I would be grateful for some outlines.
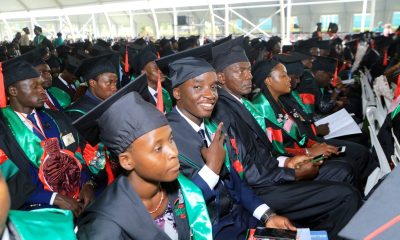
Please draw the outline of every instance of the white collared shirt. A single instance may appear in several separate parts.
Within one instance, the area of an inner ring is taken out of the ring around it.
[[[148,85],[148,90],[156,103],[157,103],[157,96],[156,98],[157,91],[152,88],[149,86]]]
[[[76,88],[74,84],[68,84],[66,80],[64,80],[61,76],[61,74],[59,74],[58,77],[63,84],[68,87],[72,87],[75,91],[76,89]]]
[[[217,184],[219,180],[219,175],[215,173],[206,165],[204,165],[200,171],[198,173],[201,178],[205,181],[210,188],[210,189],[214,189]],[[200,126],[195,123],[184,115],[179,109],[180,108],[176,107],[177,112],[186,120],[193,129],[197,132],[202,129],[206,132],[205,129],[203,120]],[[211,144],[210,140],[207,135],[206,133],[205,135],[208,146]]]
[[[205,181],[210,188],[210,189],[214,189],[217,184],[219,180],[219,175],[218,175],[205,165],[204,165],[200,171],[198,173],[201,178]],[[201,122],[200,126],[198,125],[188,118],[180,111],[178,107],[176,107],[177,112],[188,122],[193,129],[197,132],[202,129],[203,130],[205,130],[204,121]],[[262,216],[269,208],[267,204],[262,204],[256,208],[253,213],[254,217],[260,220]],[[206,133],[206,136],[207,144],[210,145],[210,141]]]
[[[5,227],[2,235],[0,235],[1,236],[1,240],[10,240],[10,235],[7,225]]]
[[[33,126],[32,126],[30,121],[27,118],[28,114],[23,113],[15,111],[18,116],[27,128],[31,131],[33,131]],[[34,116],[38,126],[42,133],[43,133],[43,130],[41,124],[39,123],[40,121],[37,114],[36,110],[34,109],[31,113],[31,114],[34,113]]]

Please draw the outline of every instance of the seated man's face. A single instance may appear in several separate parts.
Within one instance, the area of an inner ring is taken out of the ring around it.
[[[6,222],[8,214],[8,212],[10,208],[10,198],[8,189],[7,184],[0,172],[0,237],[5,227]]]
[[[97,78],[97,80],[93,80],[93,79],[89,80],[89,86],[95,96],[102,100],[105,100],[112,95],[117,91],[117,86],[118,76],[114,73],[102,73],[104,74],[100,74]]]
[[[144,68],[144,71],[146,74],[149,86],[155,88],[157,85],[158,79],[159,74],[160,76],[160,80],[163,82],[165,79],[165,77],[159,69],[155,62],[154,61],[150,61],[152,62],[147,63]]]
[[[20,105],[31,108],[39,108],[43,107],[46,100],[46,96],[45,91],[42,85],[43,81],[40,77],[25,80],[17,82],[9,87],[9,92],[10,96],[12,96],[16,98]]]
[[[190,119],[197,123],[198,119],[209,118],[211,115],[214,107],[218,99],[217,86],[217,77],[215,72],[207,72],[198,76],[187,81],[174,89],[173,92],[174,97],[177,101],[178,106],[181,111]]]
[[[315,72],[315,78],[320,88],[321,87],[328,87],[330,85],[333,75],[334,74],[324,71],[319,70]]]

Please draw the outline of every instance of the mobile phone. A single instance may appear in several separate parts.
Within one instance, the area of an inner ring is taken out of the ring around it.
[[[257,227],[256,231],[255,229],[254,238],[257,239],[263,239],[290,240],[295,240],[296,238],[297,232],[288,230],[271,228]]]
[[[323,160],[324,159],[324,155],[322,154],[317,156],[316,156],[311,159],[312,164],[313,163],[316,163]]]
[[[344,153],[346,149],[346,146],[340,146],[342,147],[338,147],[338,152],[340,153]]]

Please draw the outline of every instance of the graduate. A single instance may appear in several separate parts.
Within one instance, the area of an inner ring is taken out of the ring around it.
[[[164,109],[167,113],[172,110],[172,100],[169,92],[163,87],[161,85],[164,81],[164,85],[168,81],[164,75],[160,70],[155,62],[156,59],[158,59],[157,53],[154,44],[150,44],[142,49],[135,58],[135,67],[137,74],[145,73],[147,78],[147,84],[143,85],[143,89],[139,92],[143,99],[148,102],[156,106],[158,102],[158,98],[162,98],[164,105]]]
[[[44,106],[45,108],[57,111],[62,111],[66,107],[67,107],[70,102],[68,99],[70,97],[65,93],[57,88],[52,88],[52,80],[51,71],[49,66],[42,58],[39,50],[35,49],[21,56],[25,60],[33,66],[38,72],[43,81],[42,84],[43,87],[46,91],[46,101]],[[55,96],[58,96],[58,99],[63,99],[64,101],[59,102]]]
[[[34,28],[34,32],[35,36],[33,42],[35,47],[39,47],[40,45],[46,38],[42,33],[42,28],[38,26],[35,25]]]
[[[29,210],[38,208],[53,207],[70,210],[77,216],[80,212],[93,198],[93,188],[87,168],[83,165],[85,162],[81,154],[81,148],[84,144],[80,139],[75,129],[62,113],[46,109],[42,109],[46,100],[46,95],[39,75],[35,69],[25,61],[19,57],[3,63],[4,89],[1,100],[1,129],[2,135],[0,139],[3,159],[2,170],[11,192],[12,208]],[[6,107],[5,93],[10,101]]]
[[[77,58],[73,57],[70,55],[68,55],[67,60],[64,64],[65,64],[64,68],[60,74],[55,78],[53,78],[53,84],[52,86],[58,90],[60,90],[65,93],[65,94],[58,94],[55,96],[59,101],[63,102],[63,105],[68,105],[76,100],[75,97],[77,90],[75,83],[78,79],[75,75],[75,72],[80,64],[80,62]],[[70,97],[65,99],[64,95],[66,94]]]
[[[80,63],[75,72],[76,77],[80,78],[87,83],[88,87],[84,95],[66,109],[66,113],[71,119],[73,121],[86,114],[92,109],[117,91],[117,86],[119,70],[119,57],[117,53],[111,53],[85,59]]]
[[[373,160],[369,151],[361,145],[345,141],[337,140],[325,140],[317,138],[313,122],[303,111],[301,107],[290,94],[291,86],[286,67],[282,64],[273,60],[258,63],[253,69],[253,81],[261,90],[260,94],[254,97],[253,102],[255,107],[265,119],[265,130],[275,150],[281,154],[290,155],[306,155],[314,157],[322,154],[327,160],[320,168],[317,180],[324,180],[346,182],[355,186],[362,192],[364,186],[369,175],[377,166]],[[346,152],[339,155],[337,147],[346,146]],[[293,71],[293,64],[287,64],[289,70]],[[344,179],[343,173],[350,172]],[[302,64],[298,63],[298,67],[301,71]],[[290,72],[292,76],[294,72]]]
[[[78,222],[78,239],[172,239],[212,239],[211,224],[201,192],[190,180],[179,174],[179,167],[178,152],[171,129],[164,115],[149,103],[144,101],[138,93],[131,92],[124,95],[119,92],[101,104],[87,115],[87,121],[97,121],[100,133],[100,139],[114,155],[118,157],[120,164],[125,171],[115,182],[106,189],[103,193],[82,215]]]
[[[272,156],[274,149],[260,124],[264,121],[263,117],[258,115],[257,110],[251,102],[244,97],[252,91],[252,77],[250,65],[242,47],[237,44],[238,39],[233,41],[213,48],[213,65],[216,70],[219,84],[218,93],[219,98],[212,115],[212,121],[217,122],[222,121],[227,130],[228,137],[232,143],[232,152],[237,154],[235,168],[242,178],[276,213],[287,217],[297,226],[308,227],[312,229],[322,229],[328,231],[329,236],[335,239],[338,232],[350,219],[360,205],[360,197],[358,192],[348,184],[326,181],[304,181],[318,176],[319,164],[310,163],[310,158],[304,155],[289,158],[283,155],[277,158]]]
[[[204,59],[211,59],[211,44],[163,58],[157,61],[158,66],[169,65],[169,76],[171,77],[174,97],[177,101],[177,106],[166,116],[171,126],[179,152],[179,159],[182,173],[189,178],[201,189],[204,196],[213,226],[213,239],[245,239],[247,229],[262,226],[296,230],[287,218],[275,214],[273,209],[266,204],[242,181],[234,168],[233,161],[224,149],[225,135],[222,131],[224,123],[214,124],[208,120],[218,99],[217,88],[217,79],[214,68]],[[198,58],[189,56],[203,57]]]

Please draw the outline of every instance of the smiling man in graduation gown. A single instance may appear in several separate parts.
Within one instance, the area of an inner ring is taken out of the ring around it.
[[[234,40],[213,48],[213,64],[216,70],[219,83],[222,87],[218,89],[219,98],[212,116],[214,122],[223,122],[233,147],[232,151],[237,153],[235,168],[242,178],[267,204],[279,214],[286,216],[297,225],[317,229],[327,230],[330,236],[334,237],[353,215],[360,205],[360,195],[350,185],[325,181],[301,181],[315,178],[319,171],[318,167],[304,160],[310,160],[303,156],[288,158],[284,156],[276,158],[272,156],[273,148],[266,134],[254,116],[257,111],[252,103],[243,97],[251,92],[252,82],[251,68],[243,49],[238,43]],[[263,116],[256,116],[259,120],[264,121]],[[302,163],[296,168],[297,163]]]
[[[83,165],[84,161],[80,152],[81,142],[77,132],[64,115],[59,112],[43,109],[46,97],[39,75],[33,67],[19,57],[3,63],[4,84],[5,92],[1,93],[3,98],[6,91],[10,103],[8,107],[3,100],[0,118],[5,123],[0,125],[2,134],[0,141],[2,145],[1,152],[2,159],[0,167],[10,187],[12,205],[12,209],[31,209],[47,207],[56,207],[73,211],[75,215],[79,214],[82,208],[82,203],[86,206],[93,198],[93,188],[88,182],[90,177],[86,169]],[[29,183],[22,181],[29,177]],[[18,179],[14,178],[19,175]]]
[[[211,55],[211,44],[199,48],[169,56],[159,60],[158,65],[164,65],[169,62],[169,76],[171,77],[174,97],[177,101],[177,105],[171,112],[167,114],[167,118],[172,128],[175,142],[178,148],[182,173],[189,178],[202,190],[213,226],[213,233],[214,239],[244,239],[248,228],[253,228],[258,225],[264,225],[278,228],[295,229],[288,219],[274,214],[273,210],[266,204],[241,180],[224,148],[225,136],[222,132],[223,124],[221,123],[217,126],[210,123],[207,118],[211,116],[212,110],[218,98],[216,90],[217,84],[215,71],[212,66],[203,59],[187,56],[199,56],[210,59]]]

